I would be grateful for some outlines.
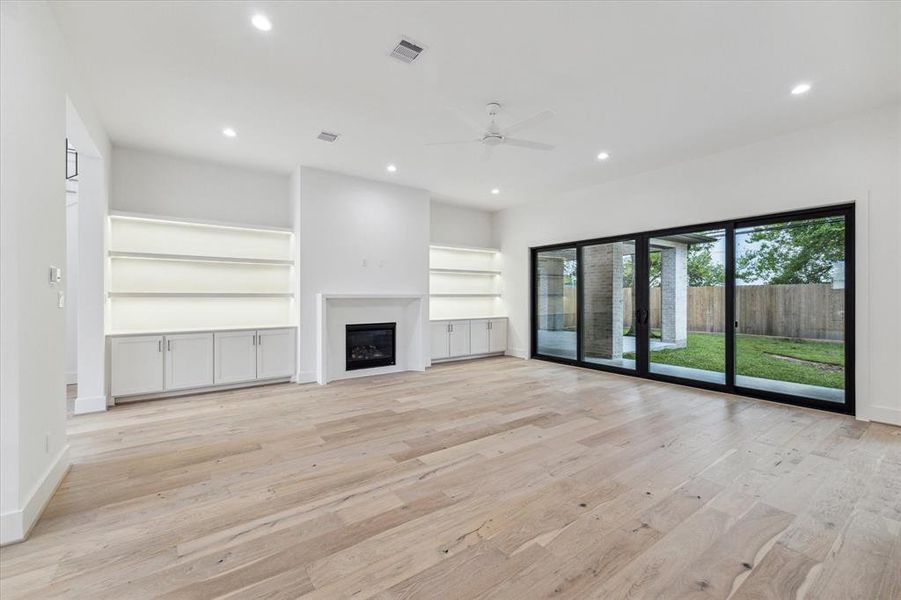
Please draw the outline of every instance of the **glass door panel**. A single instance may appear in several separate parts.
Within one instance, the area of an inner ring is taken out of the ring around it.
[[[635,318],[635,240],[624,240],[609,243],[586,245],[581,248],[582,265],[581,276],[583,309],[582,316],[582,362],[636,370],[636,335],[637,325]]]
[[[577,251],[575,247],[535,252],[535,279],[534,284],[535,301],[536,352],[541,355],[572,359],[577,359],[578,282]]]
[[[846,362],[845,339],[845,253],[846,217],[839,215],[793,220],[735,228],[736,279],[735,297],[735,386],[841,404],[845,402]]]
[[[724,385],[726,381],[725,355],[726,295],[725,228],[653,237],[649,239],[648,284],[648,369],[651,373]]]

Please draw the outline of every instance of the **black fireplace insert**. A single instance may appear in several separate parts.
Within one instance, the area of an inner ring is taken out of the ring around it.
[[[346,324],[346,371],[394,365],[396,360],[396,323]]]

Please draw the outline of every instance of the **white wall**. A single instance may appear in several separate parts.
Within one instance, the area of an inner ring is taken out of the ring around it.
[[[23,538],[68,467],[65,398],[65,313],[57,304],[57,294],[66,284],[53,288],[48,285],[48,266],[66,266],[65,152],[67,94],[86,118],[87,128],[103,153],[109,144],[78,84],[77,70],[69,63],[63,40],[49,7],[43,2],[3,2],[0,6],[0,214],[0,416],[0,544]]]
[[[431,231],[430,236],[432,244],[454,246],[485,247],[494,247],[493,215],[489,212],[471,208],[463,207],[432,200],[430,222]]]
[[[67,193],[66,202],[66,260],[65,283],[66,295],[65,318],[66,338],[65,342],[66,362],[66,380],[67,384],[77,383],[77,329],[78,304],[77,300],[78,280],[78,205],[77,192]]]
[[[296,175],[295,190],[299,206],[299,219],[300,328],[299,381],[316,380],[316,293],[428,295],[429,193],[424,190],[384,183],[305,167],[301,167]]]
[[[901,317],[898,310],[901,287],[901,257],[898,244],[901,237],[901,131],[901,107],[895,105],[822,126],[571,193],[542,202],[510,208],[496,214],[496,235],[504,256],[505,300],[510,321],[510,353],[527,357],[529,345],[529,246],[562,242],[855,201],[857,205],[857,416],[901,424]]]
[[[289,175],[240,167],[116,146],[113,152],[112,196],[111,209],[123,211],[237,224],[283,227],[292,227],[289,197]]]

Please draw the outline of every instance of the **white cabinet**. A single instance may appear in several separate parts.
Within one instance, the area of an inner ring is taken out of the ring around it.
[[[160,392],[164,390],[163,365],[163,336],[136,336],[132,337],[117,337],[111,339],[111,376],[110,389],[113,396]]]
[[[214,348],[215,364],[214,383],[219,384],[224,384],[248,381],[256,379],[257,369],[257,331],[239,331],[217,332],[213,335],[215,341]]]
[[[431,350],[431,356],[432,360],[444,359],[449,357],[449,324],[445,321],[432,321],[430,324]]]
[[[279,328],[274,329],[184,333],[140,336],[116,336],[110,338],[110,390],[113,397],[119,397],[203,388],[218,385],[249,383],[259,380],[271,380],[292,377],[296,367],[295,328]]]
[[[489,322],[489,353],[505,352],[507,349],[507,319],[504,318],[500,319],[491,319]]]
[[[278,329],[261,330],[257,332],[257,379],[269,379],[293,376],[295,370],[295,335],[293,327],[292,328]]]
[[[482,354],[490,353],[490,330],[491,320],[485,319],[471,320],[471,353],[475,355]]]
[[[470,321],[466,320],[449,321],[449,357],[459,357],[471,354],[470,349]]]
[[[507,350],[507,318],[496,318],[494,319],[483,319],[440,321],[432,321],[430,325],[431,337],[431,359],[435,361],[439,360],[502,353]]]
[[[165,336],[165,390],[177,390],[201,387],[213,385],[214,380],[213,339],[213,333],[190,333]]]

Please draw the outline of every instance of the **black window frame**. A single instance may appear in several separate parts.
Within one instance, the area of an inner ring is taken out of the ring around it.
[[[855,343],[855,203],[845,203],[836,205],[725,220],[531,247],[529,265],[530,357],[551,362],[731,394],[850,415],[856,415]],[[844,322],[845,374],[844,403],[839,403],[735,385],[735,231],[744,227],[831,216],[843,216],[845,225]],[[648,242],[650,238],[722,228],[726,232],[725,247],[725,383],[721,384],[649,372],[647,323],[640,323],[639,311],[648,306],[647,278],[649,263]],[[582,361],[583,309],[584,280],[582,276],[582,247],[628,240],[634,240],[636,244],[634,297],[635,321],[638,326],[636,334],[636,368],[632,369]],[[576,248],[577,274],[576,359],[540,354],[537,347],[537,335],[536,260],[539,252]]]

